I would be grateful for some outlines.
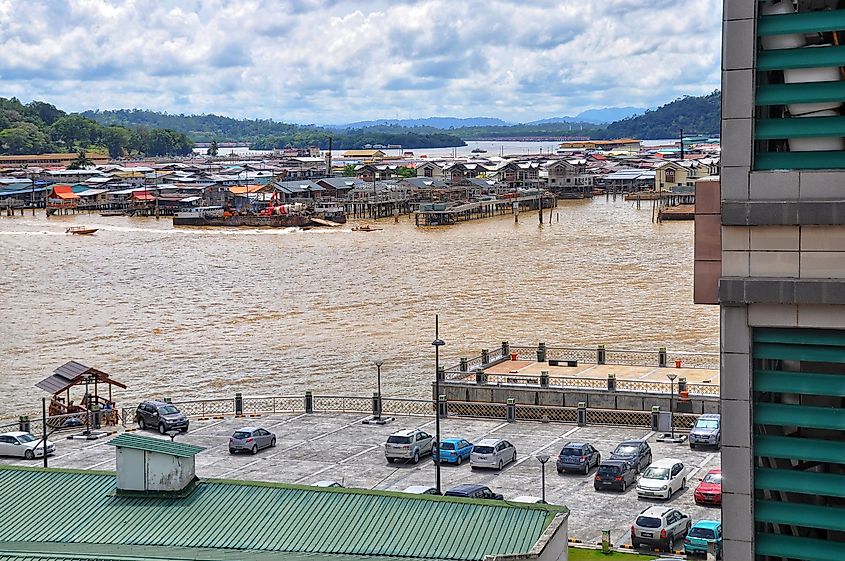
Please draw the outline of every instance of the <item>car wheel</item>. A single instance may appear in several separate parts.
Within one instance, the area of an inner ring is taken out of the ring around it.
[[[34,451],[27,449],[24,454],[24,458],[28,460],[33,460],[35,457]]]
[[[671,553],[672,552],[674,552],[674,548],[675,544],[674,536],[670,535],[667,540],[667,551]]]
[[[394,458],[387,457],[386,459],[389,464],[390,462],[390,464],[394,463]]]
[[[417,464],[419,461],[419,452],[415,450],[414,455],[412,460],[413,464]]]
[[[627,483],[624,481],[623,480],[621,487],[621,492],[624,493],[626,492],[627,488]]]
[[[632,539],[632,547],[636,549],[638,549],[641,545],[641,543],[639,541],[635,540]]]
[[[498,463],[498,469],[500,472],[503,468],[503,464],[504,465],[502,460],[501,459]]]
[[[585,462],[583,473],[585,475],[587,475],[589,472],[590,468],[590,464],[589,462]]]
[[[258,449],[257,445],[253,445],[253,446],[250,451],[252,455],[256,455],[258,453]]]
[[[139,427],[141,430],[145,430],[147,427],[146,428],[146,423],[143,418],[139,418],[138,423]]]
[[[720,450],[721,448],[721,444],[720,440],[716,442],[715,448],[716,450]]]
[[[158,426],[158,431],[159,429],[160,434],[165,435],[167,431],[166,430],[164,423],[160,423]]]
[[[275,447],[276,445],[276,439],[277,438],[273,437],[270,442],[270,447]]]
[[[236,450],[232,448],[229,448],[229,453],[231,454],[235,454],[236,452]]]
[[[517,455],[514,451],[511,462],[515,463],[517,459]]]
[[[695,450],[695,445],[692,441],[691,443],[690,441],[689,446],[691,450]]]
[[[686,478],[682,479],[681,486],[679,490],[680,491],[686,488]]]
[[[463,460],[462,461],[462,456],[458,455],[456,460],[456,464],[460,466],[461,465]]]
[[[557,472],[558,474],[562,474],[564,470],[560,468],[557,468]]]

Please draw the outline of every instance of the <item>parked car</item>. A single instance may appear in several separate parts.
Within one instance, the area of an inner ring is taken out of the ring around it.
[[[450,489],[444,493],[445,496],[462,497],[480,499],[486,499],[503,500],[503,495],[495,493],[486,486],[475,484],[462,484]]]
[[[651,464],[653,458],[651,449],[646,440],[628,440],[620,443],[613,452],[610,459],[626,461],[633,466],[638,474],[649,465]]]
[[[436,488],[428,486],[422,485],[413,485],[415,486],[410,486],[404,489],[403,493],[417,494],[434,495],[438,495]]]
[[[442,440],[439,450],[439,458],[441,462],[449,463],[453,463],[460,466],[464,460],[469,460],[473,449],[473,444],[464,439],[456,438],[447,438]]]
[[[516,461],[516,449],[510,442],[499,439],[483,439],[474,445],[470,458],[471,467],[474,469],[480,467],[502,469],[507,464]]]
[[[637,494],[641,497],[669,499],[674,493],[683,489],[686,485],[686,479],[684,465],[679,459],[666,458],[654,462],[643,471],[637,485]]]
[[[700,520],[693,525],[688,532],[684,544],[684,554],[690,555],[700,553],[706,555],[710,543],[715,543],[715,553],[718,560],[722,557],[722,527],[720,522],[711,520]]]
[[[722,476],[720,468],[714,468],[709,470],[694,491],[694,499],[697,504],[717,505],[721,505],[722,501]]]
[[[44,456],[45,449],[43,440],[27,432],[13,431],[0,434],[0,455],[21,457],[30,460]],[[48,456],[55,452],[55,444],[48,440],[46,442],[46,452]]]
[[[343,488],[342,484],[336,481],[332,480],[322,480],[317,482],[312,485],[316,487],[329,488]]]
[[[598,466],[601,462],[601,454],[591,445],[587,443],[571,442],[565,445],[561,450],[556,463],[558,473],[562,473],[566,471],[573,471],[580,472],[586,475],[593,466]]]
[[[690,432],[688,440],[691,449],[695,449],[696,445],[713,446],[718,450],[721,446],[721,435],[720,414],[704,414],[699,417]]]
[[[177,407],[173,404],[154,400],[149,400],[140,403],[136,411],[135,420],[138,424],[140,429],[157,428],[161,434],[165,434],[169,431],[174,430],[180,430],[187,433],[189,426],[189,422],[185,415],[181,413]]]
[[[665,550],[670,552],[675,550],[675,544],[686,536],[692,524],[690,517],[682,513],[677,509],[660,506],[653,506],[644,510],[639,514],[631,528],[631,541],[634,548],[638,548],[642,545],[647,545]]]
[[[636,471],[631,465],[624,461],[618,460],[604,460],[599,466],[594,479],[594,490],[614,489],[618,489],[624,493],[630,485],[636,485]]]
[[[419,462],[419,458],[427,454],[432,454],[433,442],[433,437],[424,431],[417,429],[399,431],[389,436],[385,445],[385,456],[388,462],[392,463],[396,460],[410,460],[415,464]]]
[[[272,432],[260,427],[245,427],[235,431],[229,441],[229,452],[232,454],[243,451],[247,451],[254,455],[261,449],[276,446],[276,436]]]

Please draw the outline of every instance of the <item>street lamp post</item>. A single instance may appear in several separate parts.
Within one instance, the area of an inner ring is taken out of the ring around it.
[[[380,369],[383,364],[383,360],[378,359],[374,363],[377,368],[377,383],[378,405],[376,415],[376,420],[379,421],[381,420],[382,408],[382,401],[381,382]]]
[[[435,348],[435,363],[436,368],[435,377],[435,394],[434,398],[435,412],[435,434],[436,447],[434,455],[435,467],[435,486],[437,494],[441,494],[441,484],[440,459],[439,448],[441,436],[440,429],[440,408],[439,404],[440,388],[440,375],[439,352],[440,347],[446,344],[439,336],[439,315],[435,315],[435,340],[431,343]]]
[[[671,437],[673,441],[675,437],[674,432],[674,418],[673,420],[674,412],[674,381],[677,376],[675,373],[671,373],[666,375],[670,382],[670,421]]]
[[[546,504],[545,485],[545,465],[550,460],[550,456],[546,454],[536,456],[538,460],[541,464],[541,500],[543,504]]]

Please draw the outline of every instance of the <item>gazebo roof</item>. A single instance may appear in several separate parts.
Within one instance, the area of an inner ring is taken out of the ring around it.
[[[86,366],[75,361],[70,361],[55,369],[52,375],[44,379],[36,384],[37,387],[55,395],[71,387],[85,382],[87,378],[93,376],[100,383],[104,383],[126,389],[126,385],[113,379],[106,373],[91,367]]]

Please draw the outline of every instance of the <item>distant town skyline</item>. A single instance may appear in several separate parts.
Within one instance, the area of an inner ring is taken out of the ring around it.
[[[5,97],[46,101],[66,110],[137,108],[176,113],[213,113],[240,118],[270,118],[285,122],[335,124],[371,119],[485,116],[520,122],[579,113],[587,109],[622,106],[655,107],[683,95],[704,95],[720,85],[721,5],[720,0],[596,0],[449,2],[444,0],[351,2],[339,0],[152,2],[0,0],[0,79]]]

